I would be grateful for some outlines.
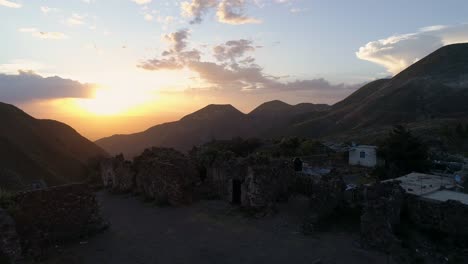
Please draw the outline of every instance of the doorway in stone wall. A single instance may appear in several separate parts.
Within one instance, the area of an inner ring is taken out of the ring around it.
[[[242,184],[240,180],[233,180],[232,193],[232,203],[235,204],[241,204],[241,184]]]

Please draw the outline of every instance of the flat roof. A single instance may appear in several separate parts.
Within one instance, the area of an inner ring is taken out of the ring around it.
[[[407,193],[415,195],[420,196],[437,191],[439,191],[442,187],[446,189],[450,189],[455,187],[455,180],[451,178],[442,176],[426,174],[418,173],[410,173],[410,174],[394,179],[387,180],[383,182],[396,181],[401,181],[400,185]]]
[[[447,190],[440,190],[425,195],[422,197],[430,199],[444,202],[450,200],[455,200],[460,202],[466,205],[468,205],[468,194]]]

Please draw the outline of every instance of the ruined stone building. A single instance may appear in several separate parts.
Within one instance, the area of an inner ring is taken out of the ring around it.
[[[280,200],[287,199],[289,192],[289,188],[294,177],[295,173],[291,162],[282,160],[258,160],[246,158],[235,158],[215,162],[206,168],[206,176],[203,184],[210,186],[211,190],[219,198],[227,201],[233,204],[237,204],[247,208],[260,209],[270,206]]]
[[[158,203],[162,204],[166,203],[177,206],[191,203],[193,199],[193,186],[197,176],[195,167],[189,158],[181,153],[173,149],[161,148],[146,149],[140,156],[135,158],[133,164],[135,172],[135,190],[149,199],[154,200]]]
[[[121,154],[113,158],[104,159],[101,163],[100,166],[101,175],[104,187],[108,188],[115,192],[131,192],[135,185],[135,174],[132,169],[132,164],[130,161],[126,161],[123,155]]]

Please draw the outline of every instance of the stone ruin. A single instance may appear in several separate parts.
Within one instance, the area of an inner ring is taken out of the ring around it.
[[[100,167],[100,171],[104,187],[108,188],[113,192],[119,193],[123,193],[132,191],[135,185],[135,174],[133,171],[131,162],[125,160],[124,156],[121,154],[113,158],[108,158],[101,161]]]
[[[404,202],[405,194],[404,190],[401,188],[398,182],[389,182],[387,183],[379,183],[369,186],[363,186],[361,190],[363,191],[363,199],[361,221],[361,244],[366,247],[380,250],[385,252],[389,252],[400,244],[395,234],[395,229],[400,223],[400,217]]]
[[[107,227],[100,214],[100,209],[93,191],[85,184],[72,184],[44,189],[18,193],[13,196],[11,204],[8,208],[0,209],[0,223],[1,227],[0,238],[0,252],[9,258],[10,263],[17,263],[24,256],[40,259],[44,258],[51,247],[70,241],[85,238],[102,230]]]
[[[206,174],[203,178],[202,186],[208,187],[209,191],[204,192],[214,194],[214,196],[247,209],[258,211],[272,208],[276,202],[288,199],[290,192],[290,187],[295,174],[294,169],[291,162],[280,160],[261,159],[251,158],[232,158],[234,159],[218,160],[207,166],[206,170]]]
[[[135,179],[136,186],[135,187],[136,192],[142,194],[147,198],[155,201],[159,204],[167,204],[176,206],[190,204],[193,199],[193,186],[196,179],[196,169],[192,162],[183,154],[173,149],[161,148],[147,149],[139,156],[134,159]]]
[[[195,167],[189,158],[185,155],[173,149],[165,148],[152,148],[146,150],[140,155],[134,158],[133,162],[125,160],[122,154],[115,157],[103,160],[100,165],[101,176],[103,181],[104,186],[113,192],[118,193],[132,192],[144,196],[146,199],[155,201],[158,204],[167,204],[175,206],[190,204],[193,199],[193,186],[196,179],[197,172]]]
[[[295,180],[293,191],[296,193],[301,194],[309,198],[309,209],[303,223],[303,232],[307,234],[313,233],[315,231],[325,222],[327,222],[330,216],[343,205],[344,198],[345,184],[341,177],[331,175],[325,176],[319,178],[315,177],[311,177],[303,174],[298,174]]]

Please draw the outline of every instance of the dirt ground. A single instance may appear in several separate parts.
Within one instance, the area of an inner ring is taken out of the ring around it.
[[[102,215],[112,223],[110,229],[88,240],[61,248],[46,263],[93,264],[127,264],[136,263],[140,264],[181,263],[201,264],[220,263],[226,264],[233,263],[308,263],[388,263],[385,255],[360,249],[358,242],[358,235],[348,232],[332,231],[305,237],[300,231],[301,223],[307,205],[306,200],[299,198],[291,199],[289,203],[280,205],[278,214],[260,219],[247,218],[236,208],[222,201],[201,201],[189,207],[179,208],[165,207],[161,208],[141,201],[136,197],[128,195],[112,195],[105,192],[98,192],[98,198],[102,206]]]

